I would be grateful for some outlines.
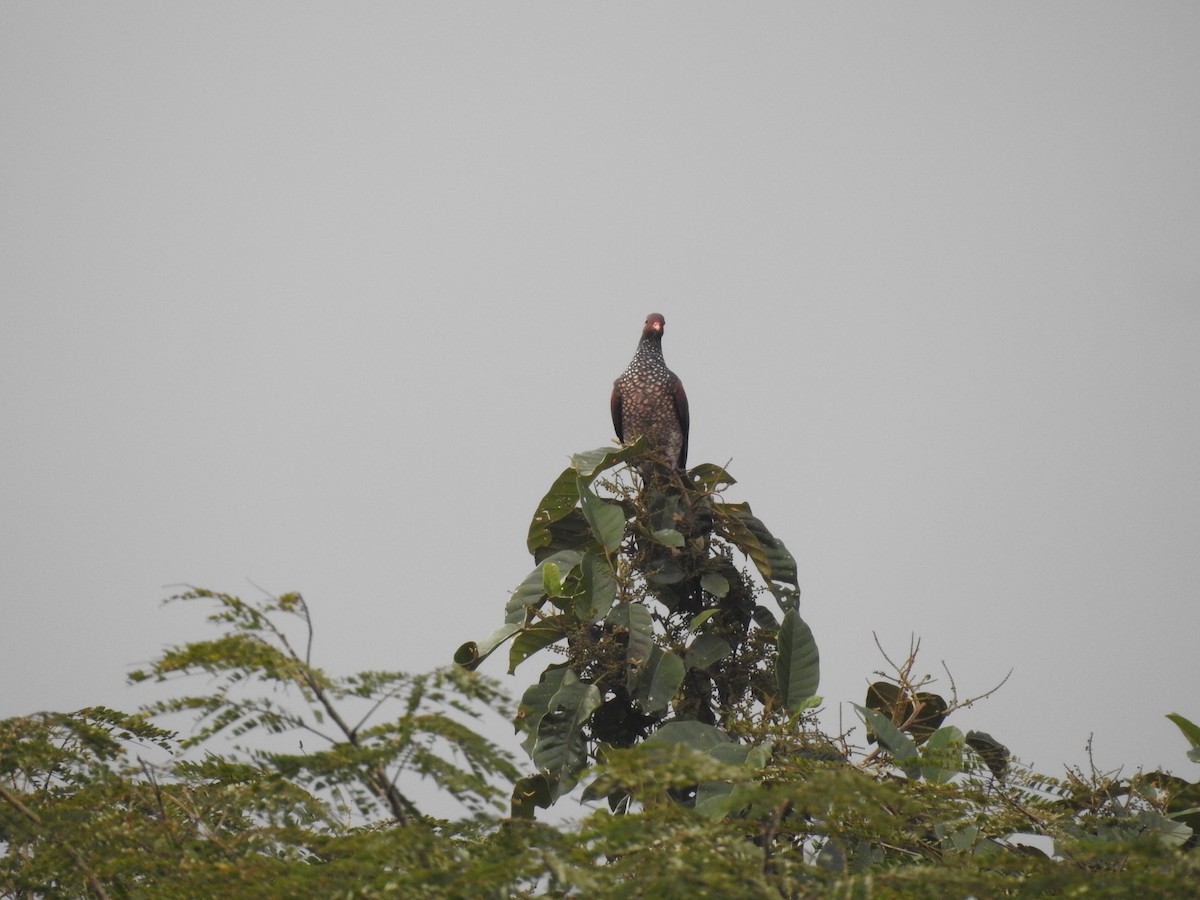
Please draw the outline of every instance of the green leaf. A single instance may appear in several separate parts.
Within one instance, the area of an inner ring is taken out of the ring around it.
[[[890,718],[875,710],[856,704],[852,704],[866,720],[876,740],[889,752],[897,763],[908,772],[918,754],[917,746],[910,737],[899,730]]]
[[[675,548],[684,548],[685,542],[683,535],[678,531],[672,528],[665,528],[653,532],[652,535],[655,541],[664,546]]]
[[[1007,770],[1010,754],[1009,749],[986,733],[972,730],[967,732],[964,742],[979,755],[992,773],[998,778],[1002,778]]]
[[[625,631],[628,637],[626,652],[627,674],[627,690],[633,691],[641,670],[649,661],[654,648],[653,633],[653,622],[650,612],[643,604],[636,602],[626,602],[614,606],[605,620],[616,629]]]
[[[542,565],[543,583],[543,590],[546,595],[551,598],[559,597],[563,596],[562,576],[559,567],[556,562],[548,561]]]
[[[1186,718],[1176,713],[1172,713],[1165,716],[1178,727],[1188,741],[1193,750],[1200,749],[1200,727]]]
[[[672,652],[653,646],[648,663],[639,669],[637,679],[631,691],[632,698],[646,714],[653,714],[665,711],[682,682],[686,673],[686,668],[682,659]]]
[[[581,563],[580,594],[576,601],[575,614],[577,622],[593,622],[603,619],[611,609],[617,593],[617,582],[609,561],[595,553],[586,553]]]
[[[948,706],[945,700],[939,695],[929,692],[922,692],[915,693],[914,699],[921,707],[915,718],[906,729],[918,744],[924,741],[940,727],[948,712]],[[916,709],[915,705],[911,708]]]
[[[575,550],[563,550],[551,555],[531,571],[513,593],[506,606],[506,622],[512,613],[527,607],[536,608],[547,596],[545,588],[546,584],[545,566],[554,565],[562,577],[571,572],[582,560],[583,554]]]
[[[695,467],[687,473],[694,489],[701,493],[712,493],[719,487],[732,486],[738,482],[722,468],[713,464],[705,463]]]
[[[1164,843],[1169,846],[1182,848],[1193,836],[1193,830],[1188,824],[1162,815],[1152,810],[1138,810],[1134,815],[1146,829]]]
[[[794,713],[802,708],[806,700],[816,694],[819,683],[819,654],[815,640],[809,627],[795,610],[790,610],[784,616],[779,632],[776,665],[776,680],[781,700],[786,709]]]
[[[456,651],[454,655],[454,662],[472,671],[500,645],[517,633],[521,631],[524,626],[524,610],[516,610],[516,621],[506,621],[504,625],[497,629],[486,639],[481,643],[470,641],[464,643]]]
[[[618,550],[624,538],[626,514],[623,508],[618,504],[602,500],[591,491],[585,479],[581,477],[577,483],[583,512],[595,537],[608,554]]]
[[[508,674],[513,674],[518,665],[536,652],[566,638],[566,616],[555,616],[546,618],[522,630],[510,648]]]
[[[728,593],[730,589],[730,583],[727,578],[719,574],[712,573],[701,576],[701,586],[703,590],[720,599],[725,597]]]
[[[633,443],[624,447],[603,447],[572,455],[572,467],[578,475],[590,483],[601,472],[637,457],[645,451],[646,443],[643,437]]]
[[[534,809],[539,808],[548,809],[553,803],[549,779],[543,774],[538,774],[521,778],[514,785],[511,797],[511,814],[513,819],[533,819],[535,815]]]
[[[547,549],[582,549],[586,542],[575,517],[583,518],[577,508],[582,499],[580,486],[590,485],[601,472],[627,461],[644,450],[645,442],[640,440],[625,448],[606,447],[574,455],[570,466],[562,471],[539,503],[530,524],[527,540],[527,549],[537,557]],[[600,535],[589,516],[587,520],[594,535]]]
[[[526,738],[522,743],[523,748],[531,755],[537,738],[538,729],[543,718],[550,710],[555,696],[564,686],[578,682],[578,677],[564,664],[549,666],[541,675],[538,683],[528,687],[520,700],[514,724],[518,730],[526,732]]]
[[[686,652],[685,661],[687,668],[705,669],[729,655],[732,651],[730,644],[723,638],[715,634],[704,634],[697,637],[692,643]]]
[[[866,697],[866,705],[888,717],[898,727],[909,733],[919,745],[940,727],[948,712],[947,702],[940,695],[922,691],[910,696],[895,683],[880,681],[869,685]],[[917,713],[918,703],[921,709]]]
[[[646,743],[680,744],[703,753],[707,753],[716,746],[726,743],[732,743],[733,739],[723,731],[713,726],[693,720],[677,721],[673,720],[665,723],[646,739]]]
[[[593,685],[576,681],[562,686],[551,699],[548,710],[540,721],[531,755],[534,763],[549,778],[552,798],[556,799],[566,793],[574,786],[578,775],[587,766],[587,746],[583,726],[593,711],[601,705],[602,700],[599,690]]]
[[[796,561],[781,541],[774,537],[762,522],[752,514],[749,503],[729,504],[716,502],[713,506],[715,519],[724,535],[753,561],[770,590],[781,603],[792,602],[799,589]],[[782,590],[779,586],[779,582],[787,586]]]
[[[715,607],[703,611],[695,616],[691,621],[689,625],[690,630],[694,631],[702,624],[715,615],[721,610]]]
[[[921,748],[921,777],[932,783],[943,784],[949,781],[964,770],[962,755],[964,743],[963,733],[955,726],[945,726],[932,733]]]
[[[540,548],[550,546],[554,539],[552,525],[570,514],[575,508],[579,500],[577,484],[577,470],[573,467],[568,467],[557,478],[540,502],[531,522],[527,540],[529,552],[534,553]]]

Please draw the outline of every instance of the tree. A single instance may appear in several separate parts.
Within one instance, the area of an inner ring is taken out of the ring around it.
[[[231,595],[196,589],[171,599],[215,603],[210,621],[225,629],[219,637],[169,649],[147,670],[130,673],[134,683],[206,674],[208,691],[151,703],[136,716],[96,707],[69,714],[45,713],[0,722],[0,887],[11,896],[224,896],[254,888],[254,896],[299,896],[355,873],[358,883],[370,886],[391,863],[407,859],[409,871],[457,865],[458,845],[472,832],[469,820],[443,841],[443,824],[424,815],[404,786],[424,779],[477,815],[502,796],[496,782],[510,783],[517,773],[509,755],[466,723],[505,700],[492,681],[453,667],[423,675],[376,671],[334,678],[311,662],[313,637],[308,607],[298,593],[251,604]],[[150,718],[175,719],[182,714],[196,717],[197,728],[187,739],[151,723]],[[303,625],[303,654],[294,649],[281,620],[291,618]],[[399,829],[380,860],[377,827],[386,820]],[[173,753],[167,764],[154,765],[145,758],[155,747]],[[271,737],[287,734],[296,750],[268,749]],[[225,736],[236,742],[255,736],[259,746],[230,745]]]
[[[1055,779],[1029,771],[987,733],[960,731],[950,720],[965,701],[918,673],[916,643],[862,697],[860,727],[827,735],[816,718],[819,663],[815,638],[799,616],[796,563],[748,506],[721,498],[733,479],[716,465],[673,474],[634,447],[579,454],[538,505],[527,539],[536,567],[512,595],[503,625],[484,642],[463,644],[457,658],[471,668],[507,644],[510,672],[535,654],[557,655],[523,694],[514,719],[534,769],[523,777],[507,752],[480,733],[480,716],[509,705],[496,683],[460,666],[419,676],[387,671],[335,676],[314,665],[312,619],[297,593],[253,603],[198,588],[173,599],[212,604],[219,636],[171,648],[130,680],[173,692],[132,714],[102,708],[33,714],[0,721],[0,897],[513,897],[518,896],[677,897],[1194,896],[1197,880],[1200,783],[1163,772],[1113,773],[1075,770]],[[593,805],[578,822],[550,825],[533,818],[574,789]],[[461,805],[459,819],[434,819],[418,799],[418,781]],[[1193,763],[1200,762],[1200,727],[1173,713]],[[204,678],[201,692],[173,693],[197,674]],[[195,720],[187,738],[169,729],[183,718]]]
[[[527,815],[534,806],[548,806],[571,789],[587,766],[609,750],[631,746],[654,735],[703,748],[718,743],[740,746],[734,739],[767,727],[785,725],[813,704],[819,678],[819,659],[812,633],[799,614],[796,560],[744,503],[725,503],[719,494],[735,481],[720,467],[702,464],[681,477],[665,460],[648,460],[643,442],[621,449],[604,448],[575,456],[539,504],[526,543],[537,564],[508,601],[504,624],[481,644],[471,641],[460,647],[455,660],[472,669],[509,640],[509,672],[541,649],[564,646],[565,661],[550,664],[522,697],[516,722],[538,772],[516,784],[513,811]],[[771,594],[783,618],[758,601]],[[614,810],[624,801],[621,793],[606,795]],[[737,556],[752,563],[757,576],[735,562]],[[610,470],[628,461],[638,461],[638,469]]]

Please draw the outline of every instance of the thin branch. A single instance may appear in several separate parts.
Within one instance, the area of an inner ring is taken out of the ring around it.
[[[53,839],[61,845],[84,876],[89,888],[102,900],[110,900],[110,896],[95,874],[86,863],[82,855],[70,845],[62,842],[60,837]],[[11,804],[17,811],[29,821],[41,829],[45,827],[42,819],[35,811],[27,807],[1,783],[0,786],[0,798]]]
[[[401,692],[401,688],[396,688],[379,698],[375,704],[367,711],[355,725],[352,730],[355,735],[362,727],[386,701],[399,697]]]

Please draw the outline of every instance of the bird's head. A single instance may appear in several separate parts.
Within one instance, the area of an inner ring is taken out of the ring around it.
[[[652,313],[646,318],[643,331],[643,336],[647,337],[652,336],[662,337],[665,325],[665,319],[660,313]]]

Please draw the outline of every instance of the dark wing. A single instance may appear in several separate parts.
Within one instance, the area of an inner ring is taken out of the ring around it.
[[[623,442],[622,401],[619,385],[615,382],[613,389],[610,402],[611,413],[613,424],[618,441]]]
[[[688,438],[690,423],[688,400],[682,383],[677,376],[673,376],[673,396],[675,410],[682,434],[682,445],[678,462],[680,470],[686,470],[686,462],[688,450]]]

